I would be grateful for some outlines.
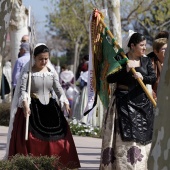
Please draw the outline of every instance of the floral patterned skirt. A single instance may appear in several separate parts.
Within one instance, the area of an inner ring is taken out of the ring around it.
[[[115,98],[113,97],[109,107],[106,112],[104,118],[103,134],[102,147],[100,170],[147,170],[147,163],[148,157],[150,150],[151,144],[144,145],[132,141],[128,142],[122,141],[121,138],[117,124],[118,120],[117,119],[117,114],[115,102]]]

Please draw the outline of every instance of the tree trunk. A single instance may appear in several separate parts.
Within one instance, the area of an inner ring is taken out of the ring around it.
[[[6,41],[8,28],[9,27],[9,23],[12,9],[13,1],[11,0],[1,0],[0,5],[0,88],[1,88],[2,72],[2,62],[5,52]],[[0,90],[2,90],[2,94],[3,93],[3,89],[1,89]]]
[[[14,2],[11,18],[10,23],[10,45],[11,57],[12,71],[16,60],[18,57],[19,50],[21,42],[20,41],[22,36],[28,34],[27,22],[28,14],[28,10],[23,6],[21,1],[19,0],[15,0],[15,4]]]
[[[113,34],[120,46],[122,46],[121,28],[120,10],[120,0],[107,0],[107,4],[108,10],[109,19],[110,23],[109,22],[110,30]]]
[[[164,63],[158,88],[158,97],[156,113],[155,118],[154,127],[154,131],[152,145],[148,162],[149,167],[147,169],[154,170],[152,169],[157,170],[170,169],[170,162],[169,164],[170,156],[169,152],[170,148],[170,125],[169,127],[170,118],[169,114],[170,108],[170,81],[170,39],[169,37],[168,47],[165,56]]]
[[[108,0],[102,0],[101,6],[103,9],[107,9],[107,2],[106,1]]]
[[[74,75],[75,75],[77,67],[76,68],[78,59],[78,54],[79,42],[77,41],[76,40],[75,45],[74,56],[74,60],[73,71]]]
[[[1,35],[0,33],[0,53],[3,55],[6,43],[6,40],[8,28],[11,14],[12,8],[12,0],[1,0],[0,5],[0,31]]]
[[[77,42],[76,40],[75,44],[74,48],[75,46],[74,51],[74,59],[73,72],[75,76],[77,68],[79,61],[79,55],[82,48],[80,44],[81,44],[80,41],[82,35],[79,35],[77,38]]]

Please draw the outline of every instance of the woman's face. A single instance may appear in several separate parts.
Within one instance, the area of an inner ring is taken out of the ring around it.
[[[41,53],[36,56],[35,56],[34,60],[35,58],[35,66],[40,69],[43,69],[46,65],[48,61],[49,57],[49,53],[47,52],[43,53]]]
[[[154,51],[158,58],[161,63],[163,63],[165,55],[165,52],[167,48],[167,44],[164,44],[160,49],[158,52],[155,50]]]
[[[144,40],[139,43],[135,45],[137,46],[132,45],[132,48],[136,56],[141,56],[145,54],[146,50],[146,40]]]

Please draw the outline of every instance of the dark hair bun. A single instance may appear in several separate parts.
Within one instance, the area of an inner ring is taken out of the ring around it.
[[[131,44],[137,45],[139,43],[147,39],[141,34],[139,33],[134,33],[131,37],[129,41],[127,46],[130,47],[131,47]]]
[[[48,52],[49,54],[49,48],[48,47],[44,45],[41,45],[37,47],[34,49],[34,56],[37,56],[38,54]]]

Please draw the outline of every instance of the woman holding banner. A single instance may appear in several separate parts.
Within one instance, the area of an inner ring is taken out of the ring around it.
[[[123,40],[125,44],[124,52],[127,52],[128,62],[127,64],[122,65],[122,69],[114,74],[109,75],[107,78],[108,83],[116,83],[116,89],[108,107],[105,119],[105,126],[104,131],[101,161],[100,169],[102,170],[106,169],[113,170],[126,170],[124,169],[133,170],[139,169],[142,170],[147,170],[147,162],[148,156],[150,149],[152,138],[154,115],[153,105],[152,104],[139,84],[136,79],[139,78],[143,80],[144,84],[153,84],[156,80],[156,76],[152,66],[152,62],[149,58],[145,56],[146,44],[146,39],[142,34],[131,31],[130,30],[128,36]],[[134,75],[130,72],[131,68],[135,68],[136,74]]]
[[[21,72],[19,81],[14,96],[11,109],[11,116],[8,137],[6,153],[6,158],[9,158],[17,153],[26,155],[30,154],[34,156],[57,156],[61,164],[70,169],[79,168],[80,164],[74,142],[69,127],[61,109],[60,105],[65,107],[66,111],[70,113],[69,103],[60,84],[58,75],[49,60],[49,51],[48,47],[44,44],[37,44],[34,50],[34,60],[31,72],[31,103],[26,102],[28,97],[27,88],[29,64],[28,62]],[[29,124],[28,141],[25,140],[25,116],[29,114]],[[53,95],[54,90],[58,98],[60,103],[59,105]]]

